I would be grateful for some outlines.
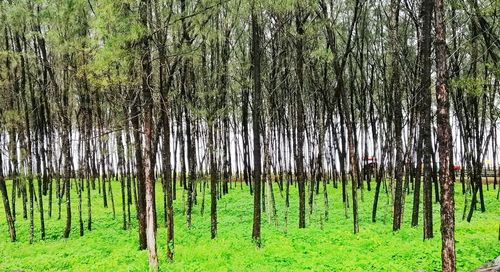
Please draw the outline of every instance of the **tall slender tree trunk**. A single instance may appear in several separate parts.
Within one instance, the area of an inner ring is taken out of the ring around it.
[[[161,114],[163,123],[163,133],[162,137],[163,143],[162,161],[163,165],[163,183],[166,201],[166,211],[167,243],[167,261],[173,261],[174,251],[174,228],[173,205],[174,193],[172,190],[172,169],[171,164],[170,141],[170,116],[169,118],[170,104],[168,94],[173,77],[173,72],[176,67],[170,67],[171,71],[167,80],[166,87],[163,82],[164,80],[163,75],[165,74],[164,70],[167,64],[166,61],[165,53],[162,48],[159,48],[160,63],[160,92],[162,100],[162,110]],[[175,180],[173,182],[175,185]]]
[[[396,159],[395,180],[396,182],[394,196],[393,225],[393,231],[396,231],[400,229],[402,223],[403,213],[403,174],[404,168],[402,134],[402,105],[401,101],[402,93],[399,78],[399,43],[397,42],[398,32],[399,12],[400,4],[399,0],[391,0],[391,7],[390,32],[392,65],[391,90],[393,95],[394,103],[393,102],[394,110],[394,130],[396,149]]]
[[[147,246],[149,254],[149,271],[158,271],[158,262],[156,240],[155,208],[154,171],[153,159],[154,154],[152,141],[153,137],[152,133],[153,125],[153,102],[151,85],[152,79],[151,80],[152,72],[149,41],[149,37],[142,37],[141,42],[141,61],[142,71],[141,75],[142,85],[142,93],[144,100],[144,147],[144,162],[143,166],[144,174],[144,191],[146,219],[146,230]],[[148,27],[148,18],[150,15],[151,4],[150,0],[142,0],[140,3],[140,20],[142,25],[146,30]]]
[[[296,11],[296,29],[299,36],[296,44],[297,58],[296,62],[298,86],[297,92],[295,95],[296,99],[297,129],[297,153],[295,157],[296,159],[296,173],[299,195],[299,228],[305,228],[305,185],[304,162],[304,144],[305,140],[304,137],[305,123],[304,108],[302,99],[303,89],[303,68],[304,64],[303,49],[303,38],[304,32],[303,24],[307,17],[304,13],[303,9],[299,6]]]
[[[209,156],[210,164],[210,177],[211,209],[211,239],[215,239],[217,232],[217,168],[215,151],[213,123],[209,124],[208,139]]]
[[[144,180],[145,180],[144,171],[144,163],[142,151],[142,143],[139,120],[140,116],[140,111],[139,106],[141,103],[140,95],[136,94],[131,95],[133,100],[131,108],[131,119],[133,128],[134,140],[135,157],[136,165],[137,186],[133,186],[134,189],[137,188],[137,196],[136,201],[137,205],[137,214],[139,221],[139,249],[143,250],[147,248],[146,227],[146,210]]]
[[[8,194],[7,190],[4,176],[3,171],[3,165],[2,156],[0,153],[0,190],[2,194],[3,204],[5,211],[6,218],[11,242],[15,242],[16,240],[16,233],[14,221],[11,211],[9,203]]]
[[[431,113],[432,98],[431,91],[431,29],[433,4],[431,0],[423,0],[421,8],[422,39],[421,50],[421,60],[422,64],[421,77],[421,85],[420,130],[420,138],[422,138],[423,150],[422,148],[423,168],[423,208],[424,212],[423,221],[423,235],[424,239],[429,239],[433,237],[432,198],[432,178],[433,174],[432,159],[432,150],[431,127],[432,120]]]
[[[455,206],[454,199],[454,185],[450,177],[449,165],[450,155],[450,142],[449,99],[447,80],[447,58],[446,37],[445,14],[444,0],[435,0],[435,7],[436,62],[437,84],[436,88],[437,108],[437,138],[439,145],[439,178],[441,190],[441,225],[442,247],[441,257],[442,261],[442,271],[447,272],[456,271],[455,240],[454,235],[455,223],[454,210]]]
[[[66,224],[65,229],[63,235],[64,238],[68,238],[70,234],[71,228],[71,200],[70,196],[71,192],[70,188],[71,168],[71,157],[69,133],[69,129],[67,124],[63,130],[62,137],[62,151],[64,155],[64,192],[66,199]],[[65,121],[68,122],[70,121]]]
[[[63,189],[66,199],[66,222],[65,229],[63,235],[64,238],[68,238],[70,234],[71,230],[72,217],[71,208],[71,176],[72,178],[71,170],[72,166],[71,147],[71,117],[70,113],[68,109],[69,103],[69,86],[68,82],[69,80],[68,69],[65,70],[63,83],[62,94],[60,98],[62,101],[60,105],[60,116],[63,126],[61,136],[61,146],[62,157],[64,157],[64,175]],[[68,56],[64,57],[68,59]]]
[[[261,90],[261,45],[260,38],[261,34],[260,27],[255,9],[255,4],[253,0],[252,5],[251,17],[252,35],[252,66],[253,88],[253,103],[252,118],[253,138],[254,148],[253,152],[254,158],[254,169],[253,173],[254,187],[254,201],[253,224],[252,238],[259,248],[261,245],[261,169],[261,150],[260,129],[262,105]]]

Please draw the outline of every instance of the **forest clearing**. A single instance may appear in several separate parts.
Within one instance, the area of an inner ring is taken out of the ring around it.
[[[445,271],[471,271],[489,262],[493,267],[500,254],[500,160],[498,142],[500,107],[500,31],[499,0],[79,0],[0,0],[0,232],[0,270],[13,271]]]

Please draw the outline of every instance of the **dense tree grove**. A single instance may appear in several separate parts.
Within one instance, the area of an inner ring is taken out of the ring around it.
[[[150,269],[158,270],[158,255],[174,260],[174,201],[185,200],[185,223],[191,228],[194,206],[205,207],[205,188],[210,188],[211,239],[218,237],[217,201],[236,188],[254,195],[252,240],[261,247],[261,221],[276,222],[276,194],[286,198],[286,213],[299,213],[299,222],[285,222],[292,227],[307,228],[307,212],[323,210],[323,220],[328,220],[328,203],[341,201],[355,233],[364,231],[358,220],[358,201],[373,202],[372,221],[377,222],[380,194],[391,195],[393,231],[405,228],[404,209],[412,209],[411,226],[423,228],[423,239],[434,238],[432,206],[441,206],[442,271],[455,271],[454,219],[472,221],[474,213],[486,211],[483,190],[500,190],[497,168],[497,126],[499,114],[500,34],[498,20],[499,2],[487,0],[393,0],[389,1],[357,0],[332,1],[328,0],[197,0],[0,0],[0,188],[11,240],[45,238],[45,220],[65,220],[64,239],[93,230],[92,207],[104,204],[127,230],[133,220],[138,220],[138,248],[148,249]],[[289,210],[289,187],[298,186],[299,210]],[[29,238],[16,236],[17,220],[30,220]],[[466,200],[455,218],[454,184]],[[329,199],[328,190],[342,190],[342,199]],[[167,231],[167,241],[156,241],[157,231]],[[167,252],[157,252],[157,243],[167,244]],[[163,191],[163,204],[155,199],[157,189]],[[374,199],[366,199],[364,191],[375,190]],[[102,203],[91,202],[92,194],[102,196]],[[113,191],[111,183],[119,183],[121,191]],[[121,198],[122,207],[115,207],[115,197]],[[72,210],[71,202],[77,202],[78,211]],[[404,206],[410,196],[413,205]],[[78,224],[79,233],[70,232]],[[494,181],[483,183],[484,176]],[[183,195],[176,195],[179,185]]]

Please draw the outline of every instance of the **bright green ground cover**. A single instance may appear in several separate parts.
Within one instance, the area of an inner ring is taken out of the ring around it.
[[[298,204],[296,188],[291,188],[292,195],[288,231],[285,231],[284,198],[276,191],[277,208],[279,217],[277,226],[269,224],[263,214],[263,248],[257,249],[251,241],[252,213],[252,199],[246,187],[242,190],[236,188],[220,200],[218,212],[219,226],[217,240],[210,240],[209,196],[207,195],[204,217],[200,215],[201,193],[198,194],[198,204],[194,210],[192,230],[187,229],[183,213],[183,203],[180,190],[175,205],[175,263],[167,264],[165,254],[165,228],[159,228],[158,238],[160,269],[164,271],[414,271],[418,270],[437,271],[440,265],[439,206],[434,204],[434,228],[435,238],[429,241],[422,241],[422,227],[410,228],[411,210],[411,197],[406,198],[405,222],[401,231],[392,233],[391,208],[387,203],[387,196],[382,194],[377,223],[371,223],[371,208],[374,192],[364,192],[364,201],[360,203],[360,234],[352,235],[351,210],[346,220],[341,199],[341,191],[329,185],[330,215],[328,222],[322,223],[323,205],[323,194],[316,197],[316,209],[311,216],[307,210],[307,229],[298,229]],[[57,206],[53,207],[55,217],[46,220],[47,237],[45,241],[40,241],[38,217],[35,226],[36,242],[31,246],[28,242],[28,221],[21,218],[21,208],[18,202],[18,219],[16,223],[19,242],[13,243],[9,242],[3,207],[0,203],[0,271],[19,269],[27,271],[147,271],[147,251],[137,251],[137,225],[135,221],[131,230],[121,230],[121,201],[119,183],[114,183],[114,189],[117,218],[113,220],[111,208],[104,209],[97,191],[93,192],[93,230],[82,237],[78,237],[77,197],[74,191],[72,196],[73,212],[73,228],[70,238],[66,240],[60,238],[64,227],[64,220],[57,220]],[[498,229],[500,221],[500,201],[495,199],[495,194],[491,189],[485,193],[487,212],[476,212],[471,223],[461,220],[464,197],[456,193],[457,215],[456,237],[457,243],[458,271],[469,271],[500,254],[500,243],[498,239]],[[162,196],[158,188],[159,223],[163,225]],[[84,215],[87,208],[84,201]],[[62,219],[65,214],[63,205]]]

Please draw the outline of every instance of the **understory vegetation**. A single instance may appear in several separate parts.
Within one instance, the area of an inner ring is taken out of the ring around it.
[[[324,220],[324,210],[322,192],[316,197],[312,215],[308,206],[306,212],[307,229],[297,229],[298,215],[298,194],[295,185],[290,187],[290,205],[288,225],[285,220],[285,199],[276,191],[277,222],[270,224],[263,217],[262,232],[262,248],[257,248],[251,239],[252,209],[247,208],[253,204],[246,185],[234,184],[230,194],[225,195],[219,202],[218,237],[210,240],[210,215],[209,211],[210,195],[205,196],[205,212],[201,216],[202,198],[202,181],[198,181],[197,205],[193,209],[192,226],[189,230],[184,222],[182,189],[177,190],[177,199],[174,203],[175,232],[176,238],[174,251],[177,257],[171,264],[166,261],[166,231],[163,218],[164,210],[158,206],[158,248],[161,271],[386,271],[437,271],[441,270],[440,249],[441,240],[439,234],[431,240],[422,240],[422,227],[410,227],[412,196],[407,194],[404,209],[404,222],[400,231],[392,232],[392,205],[389,194],[381,193],[379,216],[376,223],[371,223],[371,207],[373,199],[373,191],[364,191],[364,200],[359,202],[360,232],[356,235],[352,233],[352,215],[345,216],[341,188],[334,189],[332,182],[327,187],[330,198],[328,222]],[[130,230],[122,230],[121,198],[115,196],[116,216],[113,220],[112,207],[105,208],[100,204],[103,197],[96,193],[92,195],[93,209],[93,231],[87,231],[83,237],[78,236],[78,224],[73,224],[69,239],[60,239],[65,225],[65,210],[62,208],[62,220],[58,220],[55,205],[52,218],[46,219],[46,237],[43,242],[37,234],[33,244],[29,245],[28,237],[29,221],[19,216],[16,222],[18,242],[10,243],[5,221],[0,221],[0,271],[20,270],[29,271],[142,271],[148,270],[147,251],[138,251],[137,220],[132,220]],[[485,191],[485,201],[489,208],[485,213],[477,213],[470,223],[460,219],[465,198],[458,191],[455,195],[457,220],[456,231],[457,271],[470,271],[500,254],[498,238],[498,223],[500,219],[500,202],[496,200],[496,191]],[[434,205],[434,229],[439,230],[439,205]],[[162,190],[157,190],[157,206],[163,202]],[[35,211],[35,233],[39,234],[39,217]],[[113,182],[113,192],[119,192],[120,186],[118,182]],[[0,219],[5,217],[3,206],[0,210]],[[73,209],[77,212],[77,202],[73,201]],[[72,188],[72,197],[76,198],[76,192]]]

